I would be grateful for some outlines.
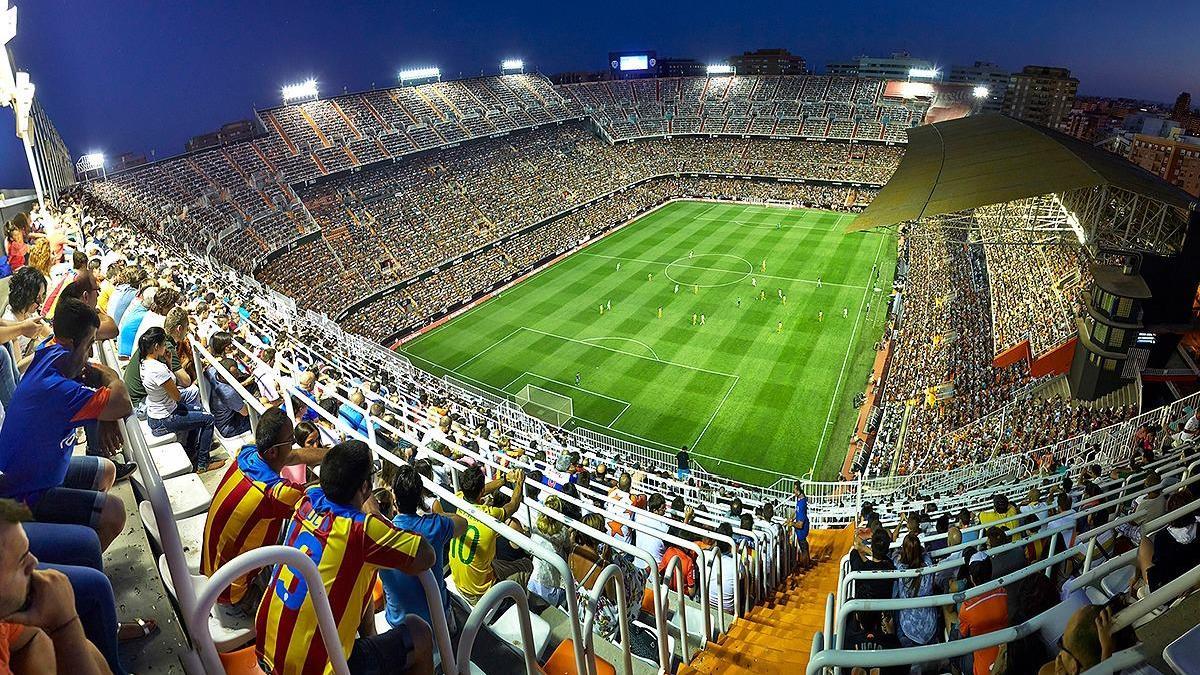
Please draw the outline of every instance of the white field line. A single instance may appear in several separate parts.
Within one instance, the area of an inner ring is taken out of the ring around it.
[[[451,372],[457,372],[481,356],[488,351],[505,341],[523,329],[519,327],[493,343],[465,361],[450,369]]]
[[[697,447],[713,421],[721,409],[740,378],[736,375],[734,381],[727,390],[716,408],[708,420],[700,433],[693,443],[691,447]]]
[[[737,378],[737,375],[690,365],[658,359],[652,357],[587,342],[581,339],[571,338],[529,327],[522,327],[521,329],[566,341],[582,344],[591,347],[605,350],[659,363],[720,376],[727,378]]]
[[[674,261],[665,263],[661,261],[585,252],[581,252],[577,255],[595,257],[648,264],[680,267],[709,271],[728,272],[732,274],[741,274],[742,272],[699,266],[680,264]],[[819,282],[814,279],[806,279],[754,273],[752,272],[749,276],[815,285]],[[835,282],[821,281],[823,286],[859,289],[865,289],[870,287],[860,285],[835,283]]]
[[[618,340],[632,342],[641,346],[648,350],[656,361],[662,361],[653,348],[641,341],[636,339],[616,336],[600,336],[602,337],[585,338],[581,341],[588,342],[606,340]]]
[[[814,472],[825,442],[840,392],[849,358],[854,348],[858,327],[863,316],[863,308],[870,290],[869,286],[865,288],[856,315],[855,323],[852,328],[852,332],[839,374],[825,423],[822,428],[822,433],[816,454],[815,453],[810,475]],[[879,257],[885,238],[881,238],[872,266],[877,265]]]

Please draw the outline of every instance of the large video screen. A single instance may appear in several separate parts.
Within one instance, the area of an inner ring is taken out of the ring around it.
[[[643,54],[641,55],[619,56],[619,70],[626,71],[647,70],[649,67],[649,59],[648,55]]]

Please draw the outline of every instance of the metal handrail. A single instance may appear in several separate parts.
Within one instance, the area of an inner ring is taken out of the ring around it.
[[[599,599],[607,584],[611,581],[615,587],[614,591],[617,599],[619,617],[618,617],[620,644],[622,649],[623,671],[626,675],[631,675],[633,671],[631,648],[629,638],[628,604],[625,595],[623,574],[615,564],[610,563],[599,573],[588,596],[590,602],[585,612],[584,631],[588,653],[594,654],[594,637],[593,628]],[[594,659],[588,661],[589,675],[596,675],[597,669]]]
[[[268,565],[286,565],[303,577],[307,585],[309,597],[313,604],[318,624],[318,632],[324,644],[333,671],[339,675],[351,675],[349,670],[325,587],[315,562],[300,550],[289,546],[271,545],[245,552],[226,562],[211,576],[196,598],[196,603],[188,617],[188,624],[199,647],[205,669],[211,674],[225,672],[210,633],[207,619],[220,594],[241,576]]]
[[[542,673],[534,653],[534,643],[527,597],[523,589],[513,580],[503,580],[492,586],[477,603],[465,622],[460,634],[457,656],[458,663],[469,664],[475,641],[479,633],[503,600],[512,599],[518,609],[519,628],[523,646],[522,652],[524,657],[527,675],[538,675]]]

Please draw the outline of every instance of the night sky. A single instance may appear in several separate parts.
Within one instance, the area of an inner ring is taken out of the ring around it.
[[[437,64],[445,76],[494,73],[502,57],[517,57],[544,73],[603,69],[609,50],[654,49],[659,55],[718,60],[741,51],[764,47],[786,47],[820,71],[827,61],[904,50],[946,66],[984,59],[1015,71],[1028,64],[1067,66],[1081,81],[1081,93],[1170,101],[1183,89],[1200,96],[1200,3],[1195,0],[1130,2],[1061,0],[845,1],[692,2],[377,2],[282,0],[8,0],[18,6],[18,35],[11,45],[19,68],[31,72],[39,97],[74,155],[98,149],[112,158],[124,151],[155,152],[159,158],[181,153],[186,140],[228,121],[251,117],[253,106],[277,105],[280,85],[315,76],[324,95],[392,84],[399,68]],[[31,186],[8,109],[0,111],[0,187]]]

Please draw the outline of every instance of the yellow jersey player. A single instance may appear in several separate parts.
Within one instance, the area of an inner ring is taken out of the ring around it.
[[[661,319],[663,315],[663,310],[662,306],[659,306],[657,310],[657,319]]]
[[[782,332],[783,325],[782,321],[777,322],[777,327],[776,332],[777,334]]]

